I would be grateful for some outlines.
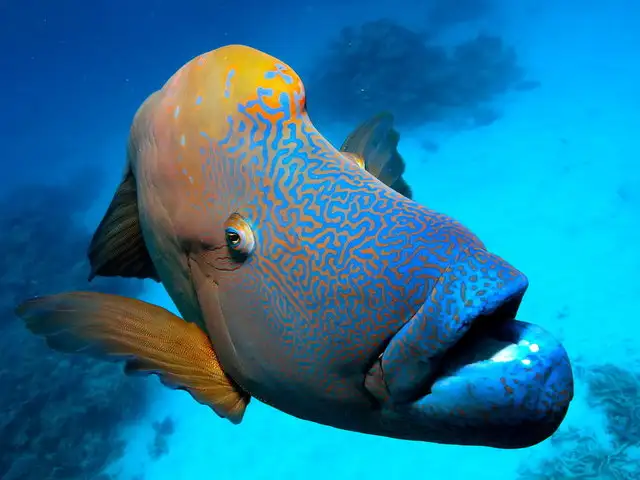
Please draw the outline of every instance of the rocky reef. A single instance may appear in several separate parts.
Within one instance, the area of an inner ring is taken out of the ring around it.
[[[454,119],[465,126],[480,126],[493,122],[500,114],[493,101],[499,96],[510,90],[524,90],[536,87],[538,82],[527,80],[523,69],[518,63],[516,52],[498,36],[479,34],[459,44],[451,46],[437,43],[437,36],[417,32],[390,20],[383,19],[343,29],[327,47],[306,78],[310,112],[321,119],[357,122],[383,111],[389,111],[394,114],[398,125],[413,125]]]
[[[146,405],[148,384],[142,379],[132,379],[123,375],[121,366],[97,361],[81,356],[59,354],[49,349],[43,340],[30,334],[14,315],[13,310],[18,302],[31,296],[83,289],[135,296],[141,292],[141,283],[119,279],[97,279],[88,284],[88,264],[85,254],[91,234],[80,221],[95,193],[91,191],[96,172],[84,171],[67,185],[57,186],[35,185],[17,188],[4,194],[0,202],[0,243],[3,253],[0,257],[0,383],[3,387],[0,400],[0,477],[4,480],[75,480],[97,478],[106,466],[121,455],[125,444],[121,434],[121,428],[141,415]]]

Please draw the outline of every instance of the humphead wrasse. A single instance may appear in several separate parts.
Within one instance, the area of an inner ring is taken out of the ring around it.
[[[396,150],[399,138],[390,115],[382,114],[360,125],[338,150],[317,131],[306,112],[304,87],[298,75],[284,62],[248,46],[232,45],[211,51],[188,62],[139,108],[131,127],[125,175],[89,247],[92,275],[149,278],[162,282],[182,317],[144,301],[99,293],[73,292],[29,299],[16,309],[31,331],[45,337],[51,348],[125,362],[126,371],[156,373],[166,385],[185,390],[229,421],[240,424],[251,396],[293,416],[342,429],[396,438],[451,444],[517,448],[531,446],[549,437],[563,421],[573,395],[573,376],[567,353],[558,341],[540,327],[514,319],[529,282],[523,273],[489,251],[473,233],[453,219],[415,203],[403,178],[404,162]]]

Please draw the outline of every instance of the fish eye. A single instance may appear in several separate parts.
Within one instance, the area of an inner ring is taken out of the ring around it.
[[[228,243],[233,247],[234,247],[238,246],[241,242],[241,237],[239,233],[233,229],[231,228],[230,228],[226,230],[226,235]]]
[[[230,249],[237,254],[246,257],[252,254],[255,248],[255,238],[252,229],[246,220],[240,215],[234,212],[227,220],[225,223],[225,235],[227,243]]]

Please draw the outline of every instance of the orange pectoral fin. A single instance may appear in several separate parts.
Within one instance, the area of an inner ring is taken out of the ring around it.
[[[236,424],[241,422],[250,397],[239,389],[224,372],[208,337],[197,325],[186,321],[163,308],[138,300],[115,295],[90,292],[72,292],[35,298],[24,302],[17,307],[16,312],[23,320],[30,331],[45,338],[50,347],[59,351],[71,353],[80,353],[108,360],[126,360],[126,373],[156,373],[168,387],[187,390],[198,402],[209,406],[220,416]]]

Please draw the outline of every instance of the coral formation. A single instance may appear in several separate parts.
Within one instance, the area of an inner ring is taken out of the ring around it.
[[[622,368],[612,364],[605,364],[593,367],[585,371],[584,375],[591,394],[589,401],[590,406],[603,409],[607,419],[607,431],[612,437],[616,447],[621,448],[633,445],[640,446],[640,374]]]
[[[49,349],[41,339],[30,334],[14,316],[13,310],[17,302],[31,296],[73,289],[91,289],[134,296],[140,292],[141,284],[118,279],[96,279],[92,284],[87,283],[88,267],[85,253],[91,235],[79,221],[87,204],[93,176],[91,172],[85,172],[66,186],[33,186],[17,188],[0,201],[0,226],[3,254],[0,259],[0,384],[4,386],[0,400],[0,479],[68,480],[97,478],[101,470],[121,453],[124,445],[119,435],[119,427],[136,418],[144,410],[147,385],[143,380],[124,377],[121,366],[97,361],[81,356],[59,354]]]
[[[149,454],[152,459],[157,459],[168,453],[168,438],[173,434],[175,429],[173,420],[169,417],[166,417],[162,422],[154,422],[152,426],[155,432],[153,443],[149,447]]]
[[[309,109],[315,115],[336,117],[346,121],[358,122],[382,111],[392,111],[399,124],[419,124],[457,117],[468,124],[479,125],[491,123],[500,115],[491,102],[498,95],[512,89],[522,89],[522,85],[536,85],[532,82],[524,83],[524,72],[518,65],[515,51],[504,44],[499,37],[481,34],[452,48],[433,44],[422,35],[389,20],[381,20],[366,23],[359,27],[344,28],[329,47],[306,81],[309,92]]]
[[[521,472],[521,480],[562,480],[595,479],[634,480],[640,477],[640,374],[612,364],[603,364],[580,369],[580,376],[587,385],[589,392],[588,403],[591,408],[603,410],[606,418],[606,429],[610,439],[608,443],[596,438],[589,432],[573,427],[558,432],[553,438],[554,454],[538,463],[525,466]]]
[[[432,0],[427,8],[427,18],[431,29],[435,29],[442,30],[458,24],[464,24],[475,21],[481,18],[491,11],[495,5],[493,0]]]

